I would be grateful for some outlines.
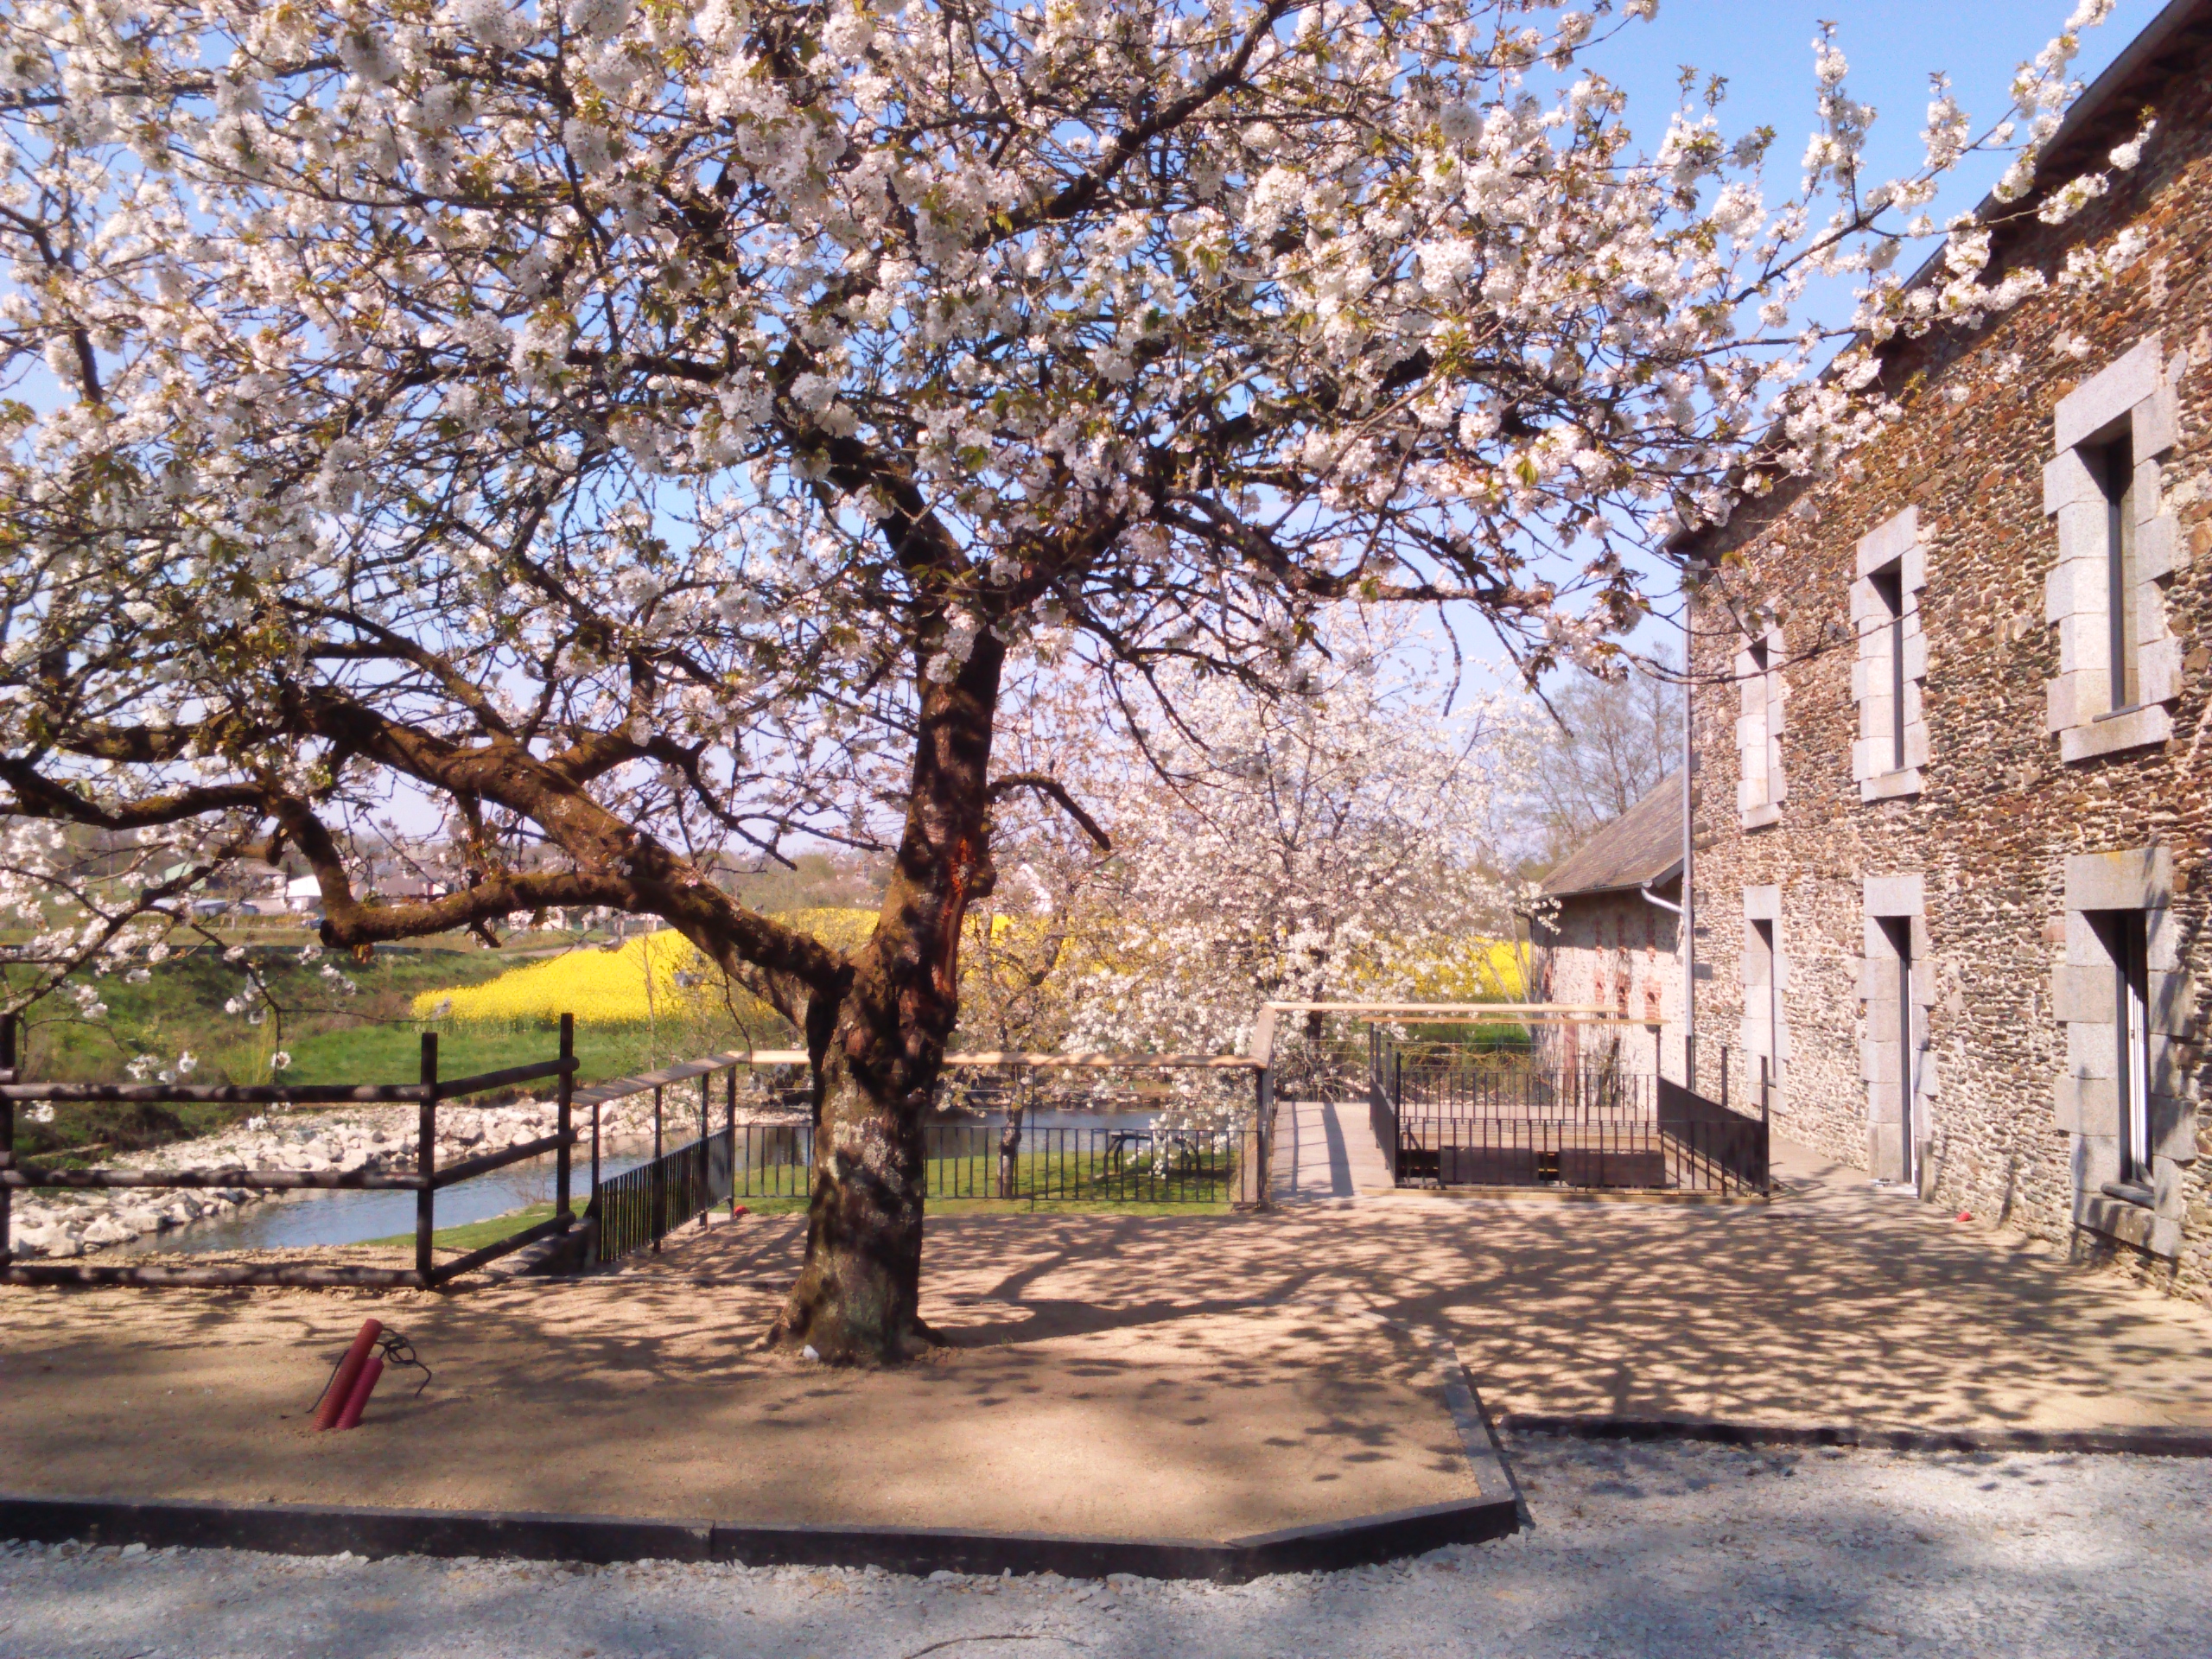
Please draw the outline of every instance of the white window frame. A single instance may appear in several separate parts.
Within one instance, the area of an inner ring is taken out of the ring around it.
[[[1858,541],[1851,609],[1859,646],[1853,672],[1853,694],[1859,712],[1859,735],[1852,747],[1853,776],[1864,803],[1920,794],[1929,752],[1924,708],[1927,650],[1919,596],[1927,585],[1926,562],[1916,506],[1898,513]]]
[[[1735,660],[1735,673],[1740,690],[1740,706],[1735,731],[1739,757],[1738,804],[1742,828],[1758,829],[1778,823],[1787,791],[1781,756],[1787,685],[1783,669],[1786,658],[1783,631],[1777,624],[1746,639]]]
[[[1931,1138],[1937,1075],[1929,1038],[1929,1016],[1935,976],[1925,917],[1924,880],[1920,873],[1863,878],[1863,948],[1859,995],[1866,1006],[1861,1070],[1868,1105],[1869,1168],[1878,1179],[1928,1191],[1926,1148]]]
[[[1750,1081],[1755,1089],[1760,1081],[1759,1061],[1765,1061],[1769,1103],[1779,1101],[1789,1045],[1783,997],[1787,982],[1781,912],[1781,889],[1777,884],[1744,888],[1745,928],[1742,981],[1743,1010],[1739,1040],[1750,1061]]]
[[[2196,988],[2183,966],[2182,925],[2173,909],[2174,879],[2170,849],[2154,844],[2117,851],[2068,855],[2063,864],[2065,962],[2053,971],[2052,1008],[2064,1029],[2065,1067],[2056,1080],[2054,1104],[2057,1127],[2070,1135],[2076,1224],[2163,1257],[2178,1255],[2185,1217],[2182,1171],[2198,1157],[2192,1041]]]

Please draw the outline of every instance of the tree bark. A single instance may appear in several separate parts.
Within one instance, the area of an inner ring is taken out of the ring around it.
[[[1007,1109],[999,1142],[998,1197],[1004,1201],[1018,1197],[1019,1156],[1027,1105],[1026,1097],[1021,1097]]]
[[[809,1008],[808,1034],[818,1084],[806,1258],[771,1337],[785,1347],[810,1346],[829,1363],[893,1363],[935,1338],[920,1319],[918,1305],[926,1173],[923,1119],[958,1011],[958,949],[967,907],[995,884],[988,843],[988,772],[1004,647],[984,632],[955,677],[938,683],[924,675],[921,714],[907,817],[874,935],[857,954],[841,996],[817,995]]]

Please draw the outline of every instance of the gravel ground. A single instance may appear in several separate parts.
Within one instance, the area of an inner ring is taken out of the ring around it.
[[[1061,1659],[1061,1656],[2087,1656],[2212,1653],[2212,1463],[2113,1457],[1777,1452],[1693,1446],[1611,1446],[1527,1437],[1511,1449],[1536,1519],[1535,1531],[1501,1543],[1447,1550],[1395,1567],[1220,1587],[1129,1580],[913,1579],[880,1573],[647,1564],[599,1569],[406,1558],[372,1562],[205,1552],[0,1546],[0,1657],[281,1656],[596,1658],[734,1655],[898,1659],[938,1652],[971,1659]]]

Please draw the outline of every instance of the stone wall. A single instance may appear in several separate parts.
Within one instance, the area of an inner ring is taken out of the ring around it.
[[[2212,1290],[2211,1135],[2203,1115],[2208,853],[2212,847],[2212,62],[2191,43],[2153,67],[2165,80],[2118,101],[2107,147],[2155,100],[2160,122],[2141,167],[2071,225],[2008,232],[1999,265],[2031,264],[2055,278],[2070,247],[2107,248],[2129,226],[2148,237],[2143,255],[2094,292],[2055,285],[2005,317],[1894,350],[1886,372],[1904,418],[1833,480],[1773,499],[1694,550],[1715,566],[1698,609],[1695,696],[1700,1043],[1734,1042],[1745,1029],[1745,893],[1772,886],[1789,1057],[1775,1112],[1779,1133],[1885,1175],[1904,1173],[1901,1090],[1915,1088],[1916,1179],[1930,1200],[2067,1243],[2079,1257],[2123,1262],[2149,1281],[2194,1295]],[[2152,929],[2158,985],[2154,1204],[2116,1204],[2103,1195],[2111,1084],[2099,1078],[2082,898],[2069,906],[2069,860],[2125,853],[2171,870]],[[1861,653],[1853,593],[1868,563],[1862,539],[1912,511],[1926,583],[1912,595],[1926,662],[1917,702],[1926,752],[1913,790],[1886,799],[1866,787]],[[2078,430],[2089,403],[2113,403],[2102,433],[2134,431],[2131,604],[2140,611],[2140,701],[2119,709],[2096,658],[2106,601],[2077,567],[2095,535],[2069,446],[2117,441]],[[1742,689],[1734,677],[1748,620],[1771,616],[1787,642],[1788,719],[1780,742],[1789,793],[1772,824],[1745,826],[1736,793]],[[1921,1072],[1908,1077],[1897,1037],[1894,930],[1878,931],[1876,907],[1910,892]],[[2127,412],[2120,381],[2143,383]]]
[[[1554,913],[1533,924],[1538,1000],[1580,1007],[1604,1007],[1621,1017],[1665,1027],[1671,1046],[1669,1073],[1678,1077],[1681,1007],[1678,918],[1632,890],[1567,896],[1559,901]],[[1652,1063],[1651,1032],[1630,1031],[1620,1038],[1637,1071],[1648,1070]],[[1570,1056],[1588,1047],[1591,1033],[1564,1030],[1561,1040]],[[1679,882],[1671,881],[1655,889],[1662,897],[1679,900]]]

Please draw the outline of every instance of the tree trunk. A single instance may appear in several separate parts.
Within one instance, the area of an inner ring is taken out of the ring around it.
[[[958,1011],[958,943],[968,905],[992,890],[986,785],[1003,647],[985,632],[956,677],[944,683],[923,677],[922,711],[906,822],[874,936],[857,955],[842,996],[817,996],[808,1014],[808,1037],[817,1073],[816,1132],[805,1263],[771,1335],[785,1347],[811,1346],[826,1362],[894,1363],[934,1337],[918,1316],[925,1180],[924,1116]]]
[[[1027,1101],[1018,1096],[1014,1104],[1008,1109],[999,1141],[999,1163],[998,1197],[1003,1200],[1010,1200],[1018,1197],[1018,1162]]]

